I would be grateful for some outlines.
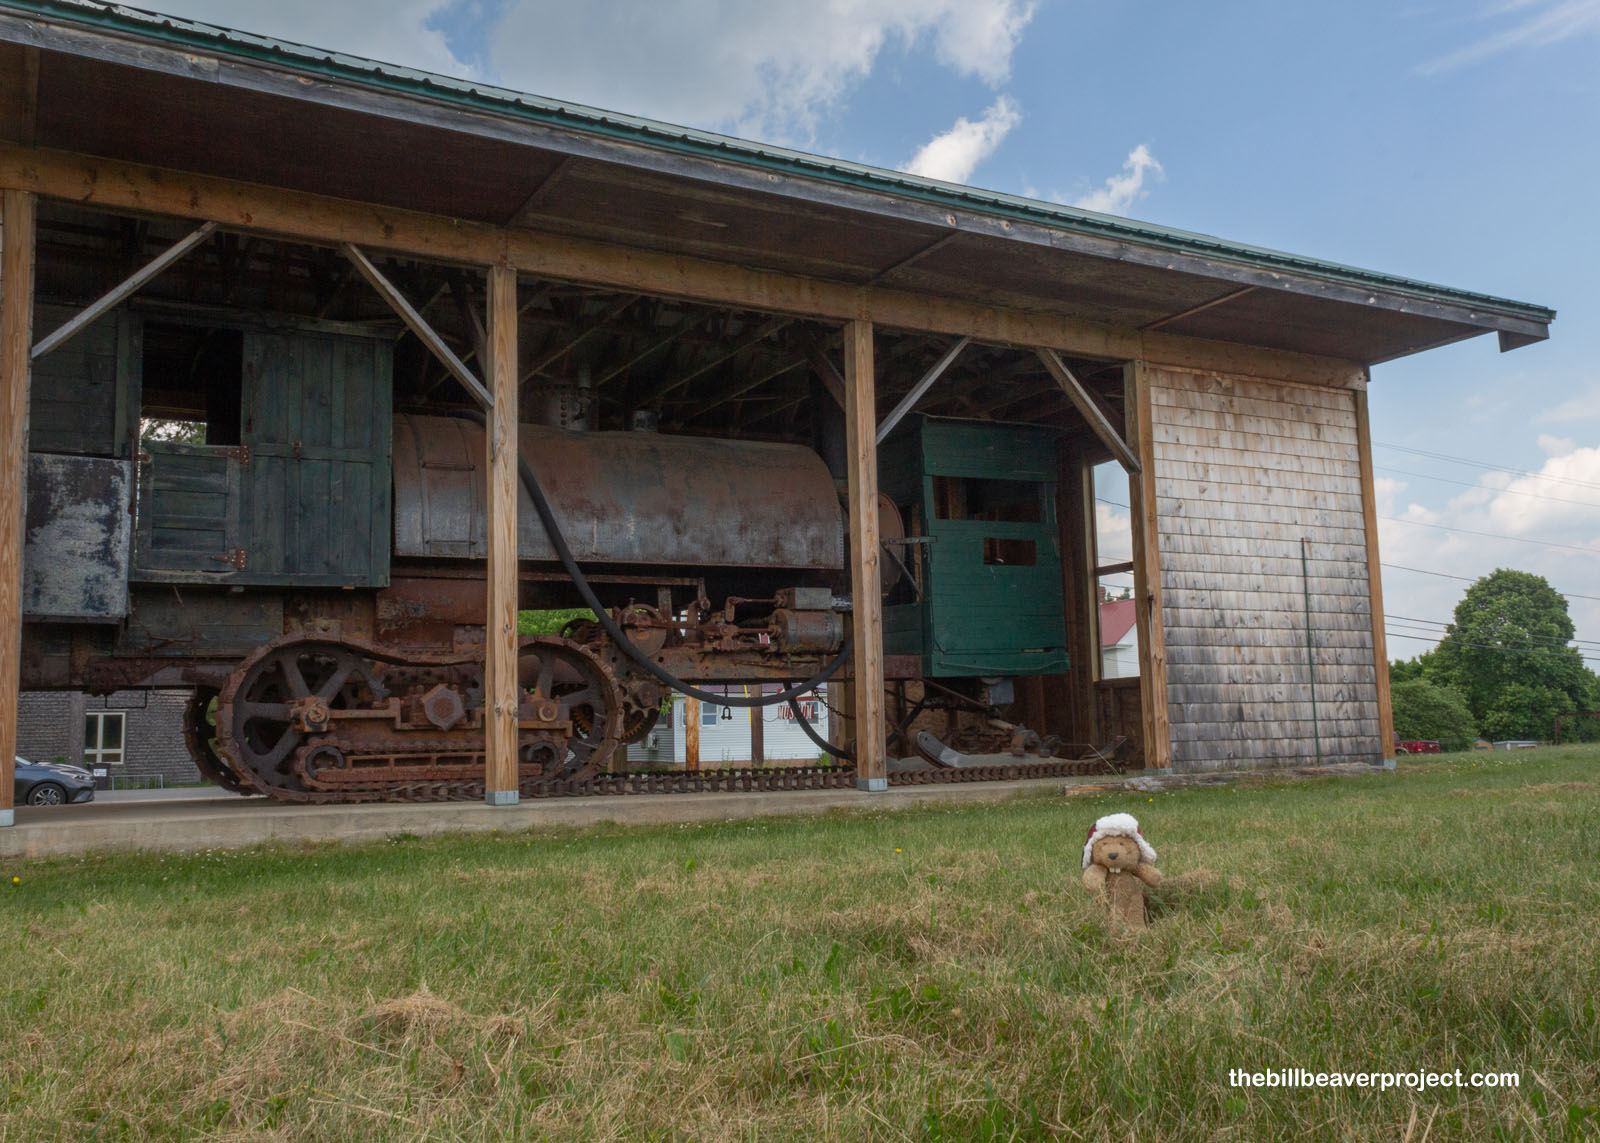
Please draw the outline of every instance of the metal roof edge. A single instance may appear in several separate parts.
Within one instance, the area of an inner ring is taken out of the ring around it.
[[[278,68],[377,87],[395,93],[701,157],[830,182],[944,207],[961,208],[996,217],[1214,259],[1248,267],[1409,296],[1429,302],[1469,306],[1547,325],[1557,313],[1548,307],[1226,240],[1211,236],[851,162],[478,83],[99,0],[0,0],[0,10],[74,24],[80,27],[219,53]]]

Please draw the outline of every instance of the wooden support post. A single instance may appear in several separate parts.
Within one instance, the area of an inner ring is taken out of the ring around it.
[[[1095,570],[1097,548],[1092,467],[1073,451],[1062,450],[1057,498],[1061,544],[1066,631],[1070,670],[1064,681],[1064,692],[1050,687],[1051,705],[1064,707],[1067,726],[1048,725],[1048,732],[1079,743],[1099,743],[1100,737],[1096,716],[1095,685],[1102,673],[1099,627],[1098,577]]]
[[[1362,389],[1351,392],[1354,403],[1362,492],[1374,674],[1375,678],[1381,756],[1386,766],[1395,764],[1395,741],[1381,576],[1376,497],[1367,393]]]
[[[518,802],[517,713],[520,702],[518,636],[518,354],[516,270],[502,262],[489,270],[488,307],[489,377],[493,402],[489,411],[486,438],[488,454],[487,587],[488,603],[486,685],[486,801],[492,805],[512,805]]]
[[[877,458],[875,435],[877,425],[872,321],[858,318],[844,324],[844,338],[848,496],[853,614],[857,786],[867,790],[887,790],[885,712]]]
[[[765,764],[764,721],[766,707],[752,706],[749,710],[751,739],[750,758],[752,765],[760,767]],[[756,684],[756,694],[760,695],[766,691],[762,684]],[[746,694],[751,690],[747,686]]]
[[[1137,361],[1125,369],[1125,420],[1129,446],[1139,461],[1139,472],[1129,480],[1134,588],[1139,646],[1145,763],[1146,768],[1171,769],[1172,762],[1158,533],[1149,370],[1145,363]]]
[[[33,194],[7,189],[0,204],[0,827],[13,825],[14,768],[19,700],[22,566],[24,538],[24,490],[28,461],[28,426],[32,336],[36,200]]]
[[[685,764],[687,770],[694,771],[699,769],[700,759],[701,701],[691,696],[684,696]]]

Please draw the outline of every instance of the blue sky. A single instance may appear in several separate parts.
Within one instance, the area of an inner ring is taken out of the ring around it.
[[[1500,356],[1491,336],[1376,367],[1370,399],[1380,478],[1385,562],[1470,577],[1507,565],[1545,574],[1558,589],[1600,597],[1600,249],[1593,215],[1600,185],[1600,0],[1350,0],[1344,4],[1088,2],[1058,0],[683,0],[679,3],[527,0],[145,0],[165,11],[596,105],[1100,209],[1242,241],[1552,306],[1560,312],[1550,342]],[[1394,568],[1384,573],[1391,615],[1446,620],[1466,583]],[[1600,661],[1600,600],[1572,600],[1575,619]],[[1531,478],[1404,452],[1390,445],[1525,470]],[[1402,518],[1512,538],[1496,539],[1398,522]],[[1427,643],[1393,638],[1392,655],[1413,654]],[[1107,507],[1108,544],[1123,522]]]

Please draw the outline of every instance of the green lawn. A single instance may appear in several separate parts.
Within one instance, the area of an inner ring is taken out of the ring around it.
[[[1593,1139],[1600,1135],[1600,751],[1592,747],[1408,762],[1395,775],[1216,787],[1140,797],[1038,798],[1014,803],[674,827],[543,832],[188,856],[108,857],[10,864],[0,893],[0,1139],[915,1139]],[[1116,938],[1080,886],[1079,853],[1089,821],[1116,808],[1136,812],[1171,878],[1147,933]],[[1228,1070],[1267,1068],[1518,1071],[1521,1087],[1496,1092],[1232,1089]]]

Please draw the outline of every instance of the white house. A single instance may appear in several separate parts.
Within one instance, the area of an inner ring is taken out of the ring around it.
[[[1134,599],[1117,600],[1102,600],[1099,606],[1100,634],[1102,661],[1102,678],[1110,679],[1115,678],[1136,677],[1140,674],[1138,637]]]
[[[746,763],[752,761],[752,718],[761,719],[764,762],[817,760],[823,752],[803,731],[787,705],[752,708],[724,707],[702,702],[699,706],[699,765],[708,768],[734,763]],[[662,719],[645,741],[628,748],[632,761],[686,764],[686,715],[689,705],[676,695],[670,719]],[[827,705],[810,695],[799,702],[814,732],[827,741],[831,723]],[[716,693],[755,694],[756,685],[727,688],[707,687]],[[774,693],[782,688],[769,684],[766,693]]]

